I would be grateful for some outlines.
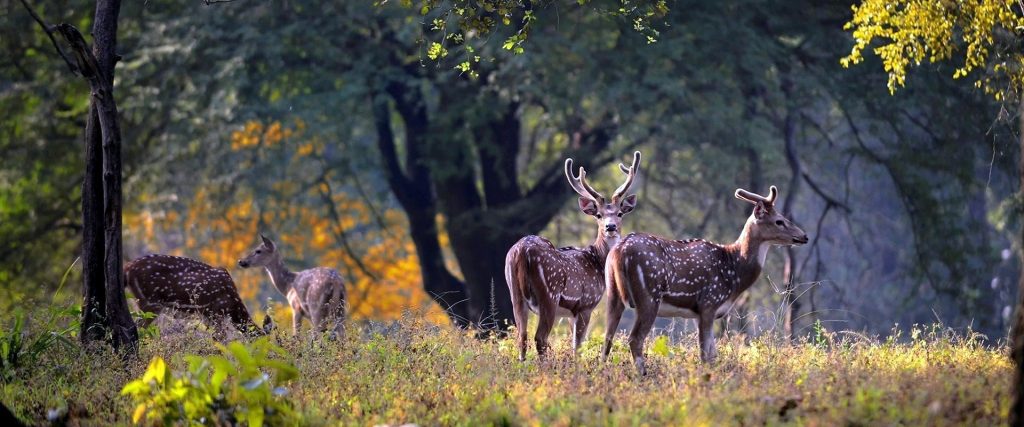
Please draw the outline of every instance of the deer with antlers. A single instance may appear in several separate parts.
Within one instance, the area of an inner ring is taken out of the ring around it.
[[[548,349],[547,339],[557,317],[570,317],[572,325],[572,347],[575,352],[584,340],[592,311],[602,299],[604,286],[603,271],[607,253],[620,239],[622,217],[635,209],[637,196],[627,194],[635,179],[640,166],[641,154],[636,151],[630,168],[620,163],[619,168],[626,174],[626,180],[609,199],[598,192],[587,182],[585,169],[580,166],[578,175],[572,174],[573,162],[571,158],[565,161],[565,174],[571,186],[579,195],[578,204],[582,212],[597,219],[598,230],[594,243],[582,248],[569,247],[557,248],[548,240],[534,235],[524,237],[511,247],[506,256],[505,274],[512,301],[514,318],[518,333],[520,360],[526,360],[528,309],[539,315],[535,339],[538,355],[543,356]]]
[[[281,254],[273,241],[261,234],[261,243],[247,256],[238,261],[238,265],[243,268],[263,266],[266,270],[274,287],[286,296],[292,311],[293,334],[298,335],[303,317],[309,317],[315,331],[322,333],[327,331],[329,322],[333,322],[329,338],[333,339],[343,332],[343,323],[346,313],[346,292],[343,279],[335,269],[324,267],[318,267],[297,272],[291,272],[284,264]]]
[[[778,191],[773,185],[767,197],[741,189],[736,190],[735,197],[755,205],[736,243],[721,245],[701,239],[671,240],[644,233],[633,233],[627,236],[609,254],[605,270],[608,298],[607,332],[603,350],[603,358],[607,357],[625,305],[635,308],[637,317],[629,336],[629,347],[640,375],[646,374],[643,344],[657,317],[697,318],[702,362],[712,363],[717,355],[712,328],[714,320],[727,314],[738,297],[754,283],[760,274],[770,245],[800,245],[808,242],[807,234],[773,207]]]
[[[166,310],[170,310],[199,315],[211,328],[220,333],[220,327],[226,318],[234,327],[247,336],[265,335],[273,328],[273,322],[269,315],[264,318],[263,327],[257,327],[241,299],[232,278],[226,269],[214,267],[190,258],[158,254],[151,254],[135,259],[124,266],[124,281],[136,299],[141,310],[159,315]],[[146,327],[154,320],[150,318],[142,321],[140,326]]]

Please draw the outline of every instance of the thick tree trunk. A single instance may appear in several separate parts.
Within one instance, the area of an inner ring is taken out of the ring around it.
[[[408,218],[411,238],[415,246],[420,266],[424,290],[447,313],[453,324],[466,328],[470,323],[469,304],[464,284],[452,275],[445,266],[436,219],[437,212],[430,184],[430,174],[421,156],[424,144],[421,139],[427,132],[426,112],[422,104],[415,100],[405,99],[410,95],[404,87],[394,85],[387,91],[395,99],[404,120],[407,140],[405,169],[399,161],[395,138],[391,123],[391,111],[386,97],[378,96],[373,100],[374,120],[378,138],[377,142],[388,183]]]
[[[513,315],[510,296],[504,273],[506,252],[520,237],[489,225],[487,220],[473,215],[476,220],[469,218],[453,220],[449,232],[452,248],[457,258],[466,284],[473,323],[483,329],[505,329],[512,324]]]
[[[401,164],[391,124],[391,109],[382,93],[373,100],[378,142],[388,183],[410,221],[410,230],[420,260],[425,290],[445,309],[456,324],[484,329],[504,329],[512,320],[511,303],[504,277],[504,261],[507,250],[522,236],[539,232],[558,212],[569,194],[560,164],[552,165],[529,191],[520,191],[516,165],[521,139],[517,105],[496,100],[491,116],[469,123],[458,119],[447,122],[442,119],[429,120],[423,95],[418,88],[398,81],[383,85],[405,124],[405,162]],[[575,133],[571,151],[582,164],[590,164],[605,151],[614,134],[615,124],[611,119],[591,129],[582,129]],[[435,216],[440,211],[445,218],[452,249],[465,279],[460,281],[445,267]],[[458,110],[460,100],[473,98],[466,93],[476,93],[478,87],[450,87],[443,91],[441,105]]]

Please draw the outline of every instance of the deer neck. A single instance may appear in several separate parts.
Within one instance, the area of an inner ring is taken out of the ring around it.
[[[602,266],[606,258],[611,249],[616,245],[621,238],[621,236],[613,238],[607,238],[602,232],[599,227],[595,240],[590,247],[591,249],[598,258]]]
[[[767,243],[753,235],[753,229],[756,220],[752,217],[749,218],[736,242],[728,246],[727,250],[733,254],[736,261],[736,272],[740,280],[739,287],[740,292],[750,287],[760,274],[765,262],[768,250],[771,246]]]
[[[277,289],[286,296],[294,280],[295,274],[288,270],[279,254],[275,254],[272,260],[265,267],[273,285]]]

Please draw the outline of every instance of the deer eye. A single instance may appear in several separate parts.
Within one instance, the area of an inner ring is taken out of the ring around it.
[[[259,250],[256,250],[255,253],[257,254],[259,254],[263,251]]]
[[[775,222],[777,226],[784,226],[784,222],[781,220],[776,220],[776,222]]]
[[[602,214],[599,213],[595,215],[598,219],[602,218]]]
[[[619,217],[623,217],[623,213],[622,212],[618,212],[617,215]]]

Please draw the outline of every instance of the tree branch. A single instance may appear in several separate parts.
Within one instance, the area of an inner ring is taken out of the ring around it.
[[[78,68],[70,59],[60,46],[53,34],[59,28],[56,26],[51,26],[45,23],[41,17],[36,12],[28,3],[27,0],[20,0],[24,7],[32,17],[36,21],[46,34],[51,41],[56,50],[68,66],[70,71],[74,74],[79,74]]]

